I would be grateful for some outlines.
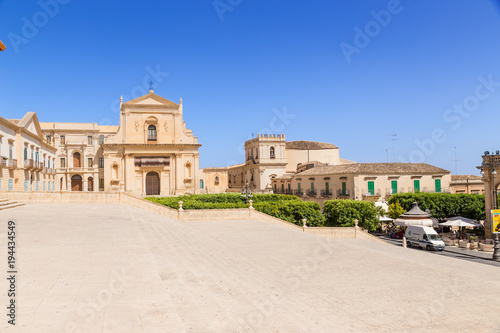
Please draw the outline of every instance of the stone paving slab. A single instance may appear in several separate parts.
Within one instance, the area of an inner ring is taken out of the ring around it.
[[[1,332],[242,332],[500,332],[500,318],[497,311],[500,307],[499,269],[495,267],[357,239],[327,239],[259,221],[234,221],[184,222],[174,221],[130,206],[117,204],[31,204],[0,213],[0,266],[6,276],[6,246],[7,219],[12,218],[17,222],[18,242],[17,327],[6,325],[7,318],[0,319]],[[7,304],[7,281],[3,278],[0,287],[0,306]]]

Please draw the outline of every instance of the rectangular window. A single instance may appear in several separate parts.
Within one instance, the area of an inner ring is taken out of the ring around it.
[[[374,195],[374,181],[368,181],[368,194],[370,195]]]
[[[88,158],[88,167],[91,168],[93,167],[93,159],[92,158]]]
[[[37,180],[35,184],[35,188],[36,186],[35,190],[38,191],[39,189],[39,181]]]
[[[391,194],[396,194],[397,192],[397,180],[392,180],[391,183]]]
[[[440,193],[441,191],[441,179],[435,179],[435,191],[436,193]]]
[[[60,145],[65,145],[65,135],[61,135],[60,138]]]
[[[46,184],[44,180],[43,183],[43,191],[46,191]]]
[[[93,137],[92,136],[88,136],[88,145],[93,145]]]
[[[420,180],[414,180],[414,192],[420,192]]]
[[[53,143],[51,141],[51,135],[47,135],[46,138],[47,143],[49,144]]]
[[[100,135],[99,138],[99,143],[100,145],[104,144],[104,135]]]
[[[100,157],[102,158],[99,158],[99,168],[104,168],[104,158]]]
[[[297,194],[301,194],[301,183],[299,183],[297,184],[298,188],[298,192],[300,192]]]
[[[65,168],[66,166],[65,162],[65,158],[60,158],[60,166],[61,168]]]
[[[201,178],[200,183],[200,189],[204,189],[204,182]]]
[[[104,189],[104,178],[99,178],[99,187],[100,189]]]
[[[342,195],[346,195],[346,182],[342,182]]]
[[[8,184],[8,189],[9,191],[13,191],[13,179],[9,179]]]
[[[12,160],[13,158],[13,146],[11,145],[9,145],[9,159]]]
[[[55,181],[53,181],[52,184],[52,191],[55,191]]]
[[[314,191],[314,182],[311,182],[311,192],[313,195]]]
[[[24,191],[28,191],[28,180],[25,180],[24,185]]]
[[[325,182],[325,194],[328,195],[329,195],[329,182]]]
[[[2,180],[0,177],[0,192],[2,190],[1,186],[2,186],[1,182],[2,184],[1,180]]]
[[[291,192],[291,185],[292,184],[288,183],[288,194],[292,193]]]

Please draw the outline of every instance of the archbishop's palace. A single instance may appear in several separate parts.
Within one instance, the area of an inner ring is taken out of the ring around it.
[[[320,198],[346,198],[375,201],[384,200],[392,194],[400,192],[451,192],[451,176],[449,171],[423,163],[357,163],[340,157],[338,148],[334,144],[309,141],[286,141],[284,134],[261,134],[245,143],[245,160],[240,164],[228,167],[199,169],[199,149],[201,144],[184,122],[182,99],[176,103],[159,96],[151,90],[148,94],[130,101],[120,103],[120,126],[102,126],[95,123],[78,123],[40,122],[35,112],[27,112],[22,119],[0,119],[0,191],[93,191],[126,192],[137,196],[158,195],[163,196],[185,194],[235,192],[247,187],[254,192],[281,193]]]

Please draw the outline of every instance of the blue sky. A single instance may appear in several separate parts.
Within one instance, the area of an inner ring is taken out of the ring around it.
[[[157,94],[176,102],[183,97],[185,121],[202,143],[200,167],[221,166],[243,162],[242,143],[258,133],[285,133],[288,140],[313,140],[333,143],[340,147],[341,157],[362,162],[408,161],[429,163],[455,172],[455,146],[457,154],[459,174],[476,174],[483,151],[500,149],[497,116],[500,109],[500,6],[497,1],[431,0],[410,1],[317,0],[311,3],[295,0],[243,0],[129,1],[59,0],[14,2],[0,0],[0,38],[8,49],[0,54],[0,116],[17,119],[29,111],[35,111],[41,121],[94,122],[102,124],[118,124],[117,102],[122,94],[126,101],[145,92],[144,81],[152,77]],[[396,134],[393,151],[392,134]]]

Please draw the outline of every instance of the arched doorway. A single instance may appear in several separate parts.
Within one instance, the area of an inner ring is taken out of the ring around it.
[[[79,152],[75,152],[73,155],[73,167],[75,168],[79,168],[81,167],[80,160],[80,154]]]
[[[88,177],[88,191],[90,192],[94,191],[93,181],[93,177]]]
[[[71,185],[72,191],[82,191],[82,177],[79,175],[73,175],[71,179]]]
[[[159,175],[157,172],[151,171],[153,172],[148,172],[146,175],[146,195],[159,195],[160,193],[160,180]]]

